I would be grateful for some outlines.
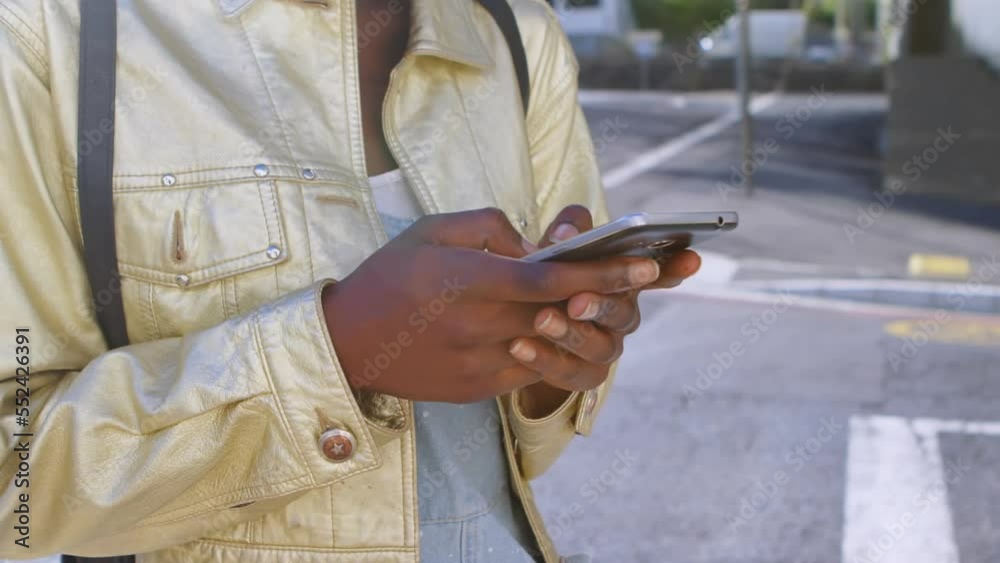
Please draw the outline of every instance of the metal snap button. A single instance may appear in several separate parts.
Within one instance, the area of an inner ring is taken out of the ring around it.
[[[163,174],[161,181],[162,185],[167,186],[174,186],[177,182],[176,177],[172,174]]]
[[[269,175],[269,167],[264,164],[257,164],[253,170],[255,175],[259,177],[265,177]]]
[[[355,447],[355,437],[351,432],[341,429],[329,429],[320,436],[319,445],[326,458],[333,462],[338,463],[346,461],[352,457]]]

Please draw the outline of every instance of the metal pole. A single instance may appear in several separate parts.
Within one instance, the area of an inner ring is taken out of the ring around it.
[[[737,79],[739,94],[739,103],[742,122],[742,139],[743,171],[746,177],[747,196],[753,196],[753,172],[755,167],[752,162],[753,138],[753,124],[750,110],[751,88],[751,68],[750,27],[749,0],[736,0],[737,7],[740,16],[739,37],[740,46],[739,59],[737,66]]]

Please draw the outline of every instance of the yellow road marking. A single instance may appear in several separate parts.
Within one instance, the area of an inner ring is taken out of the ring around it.
[[[969,259],[963,256],[936,255],[915,253],[910,256],[908,264],[908,272],[911,277],[922,278],[936,278],[960,280],[967,280],[971,275],[971,264]]]
[[[886,333],[901,339],[915,340],[925,338],[929,341],[943,343],[979,346],[1000,346],[1000,322],[995,323],[963,320],[951,320],[947,322],[939,322],[934,319],[924,319],[922,320],[900,320],[888,323],[883,327]]]

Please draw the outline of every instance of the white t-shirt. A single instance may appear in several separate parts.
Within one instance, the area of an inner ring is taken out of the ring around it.
[[[379,213],[390,216],[399,220],[414,220],[423,216],[423,211],[408,181],[399,168],[368,178],[370,183],[376,208]]]

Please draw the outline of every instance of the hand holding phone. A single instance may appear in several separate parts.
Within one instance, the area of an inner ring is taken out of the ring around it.
[[[535,262],[552,261],[578,261],[593,260],[616,256],[635,256],[654,257],[666,251],[678,251],[700,243],[716,235],[733,230],[738,226],[738,215],[734,212],[680,212],[676,213],[633,213],[540,250],[524,257],[523,260]]]

